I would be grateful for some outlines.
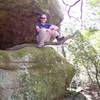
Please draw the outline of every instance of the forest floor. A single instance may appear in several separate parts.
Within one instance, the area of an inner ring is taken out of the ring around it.
[[[65,97],[64,100],[100,100],[100,91],[97,87],[97,86],[90,85],[90,86],[83,87],[79,87],[76,89],[70,89],[69,92],[67,92]]]

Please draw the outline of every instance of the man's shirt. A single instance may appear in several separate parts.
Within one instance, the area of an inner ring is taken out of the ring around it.
[[[42,23],[38,23],[37,22],[36,27],[49,29],[50,28],[52,24],[47,23],[43,24]]]
[[[46,29],[48,29],[53,25],[48,23],[41,24],[43,23],[37,23],[35,26],[35,35],[37,36],[39,33],[38,29],[45,28]]]

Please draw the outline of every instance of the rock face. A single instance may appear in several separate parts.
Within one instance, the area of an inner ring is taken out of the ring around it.
[[[56,53],[54,49],[52,48],[41,48],[41,49],[33,47],[27,47],[25,48],[13,51],[0,51],[0,100],[56,100],[56,98],[59,98],[63,96],[65,92],[65,88],[69,86],[71,80],[74,74],[74,71],[72,65],[69,64],[63,57]]]
[[[0,0],[0,49],[5,49],[12,46],[17,44],[24,43],[33,42],[34,40],[34,24],[36,21],[36,19],[40,13],[46,13],[50,19],[49,21],[55,23],[53,24],[57,24],[61,21],[62,17],[62,13],[61,13],[59,4],[57,0]]]

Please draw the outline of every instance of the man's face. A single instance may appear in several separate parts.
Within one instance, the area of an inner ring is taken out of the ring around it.
[[[47,16],[46,15],[42,15],[40,18],[41,23],[45,23],[47,20]]]

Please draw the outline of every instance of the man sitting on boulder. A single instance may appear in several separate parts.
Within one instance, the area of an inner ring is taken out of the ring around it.
[[[55,25],[48,23],[47,22],[47,16],[44,14],[43,14],[39,17],[39,21],[35,26],[36,30],[35,37],[36,35],[37,47],[43,47],[45,44],[45,42],[48,42],[52,39],[57,39],[57,42],[63,41],[64,39],[64,37],[60,37],[58,31],[59,28]]]

